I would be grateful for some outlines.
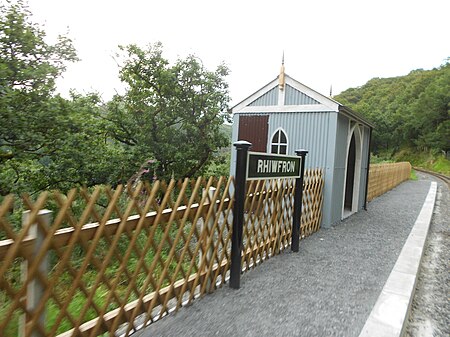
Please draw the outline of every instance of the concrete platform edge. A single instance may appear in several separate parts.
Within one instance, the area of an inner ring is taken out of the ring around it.
[[[437,191],[437,182],[432,182],[428,193],[424,203],[412,229],[392,270],[359,336],[360,337],[399,337],[403,335],[408,318],[414,292],[424,248],[434,208]]]

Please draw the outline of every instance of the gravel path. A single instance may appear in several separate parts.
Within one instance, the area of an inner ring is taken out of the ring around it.
[[[434,336],[450,336],[450,274],[449,270],[450,252],[450,191],[443,182],[428,175],[418,173],[419,179],[438,181],[438,190],[434,212],[422,261],[421,268],[416,286],[416,290],[412,305],[411,313],[405,335],[409,337]]]
[[[287,252],[272,258],[241,277],[241,289],[233,290],[226,286],[212,294],[196,301],[190,306],[151,325],[147,329],[137,332],[134,336],[347,336],[358,336],[383,286],[393,267],[420,210],[430,186],[429,181],[409,181],[369,203],[367,212],[361,211],[329,230],[323,230],[300,242],[300,253]]]

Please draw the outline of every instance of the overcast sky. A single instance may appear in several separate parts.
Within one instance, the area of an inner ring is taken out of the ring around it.
[[[33,20],[44,24],[44,28],[50,38],[68,31],[82,61],[69,66],[64,78],[58,81],[58,90],[65,96],[71,87],[82,93],[96,90],[108,101],[116,91],[122,93],[124,89],[118,78],[118,66],[112,57],[118,50],[117,45],[135,43],[143,46],[160,40],[163,44],[165,57],[172,61],[194,54],[200,58],[209,70],[214,70],[222,61],[232,70],[228,80],[233,105],[237,103],[278,76],[283,50],[285,54],[286,73],[306,85],[328,96],[331,84],[334,95],[348,88],[362,85],[373,77],[388,77],[404,75],[417,68],[429,69],[440,66],[450,54],[450,0],[444,0],[353,0],[265,1],[227,0],[223,1],[205,0],[146,0],[28,0],[34,16]]]

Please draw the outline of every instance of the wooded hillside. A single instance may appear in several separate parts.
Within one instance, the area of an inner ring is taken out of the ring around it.
[[[447,62],[438,68],[431,70],[415,70],[404,76],[389,78],[376,78],[372,79],[362,86],[357,88],[351,88],[334,97],[338,101],[366,117],[376,125],[373,134],[372,150],[375,154],[388,150],[394,153],[403,148],[412,148],[420,150],[433,150],[437,152],[450,152],[450,58]]]

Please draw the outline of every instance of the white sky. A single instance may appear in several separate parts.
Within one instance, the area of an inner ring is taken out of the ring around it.
[[[331,84],[335,95],[348,88],[362,85],[373,77],[388,77],[404,75],[417,68],[429,69],[440,66],[450,54],[450,0],[444,0],[293,0],[252,1],[248,0],[189,0],[146,0],[29,0],[30,8],[34,15],[33,20],[44,24],[44,28],[50,38],[68,31],[82,61],[69,66],[64,78],[58,81],[58,90],[65,96],[71,87],[82,93],[96,91],[102,94],[104,100],[109,100],[116,91],[122,94],[124,86],[118,78],[118,67],[112,57],[118,50],[118,44],[136,43],[141,46],[158,41],[163,43],[165,57],[172,61],[195,53],[211,71],[223,61],[230,67],[231,74],[228,78],[232,104],[236,104],[278,76],[283,50],[285,54],[286,73],[306,85],[328,96]]]

